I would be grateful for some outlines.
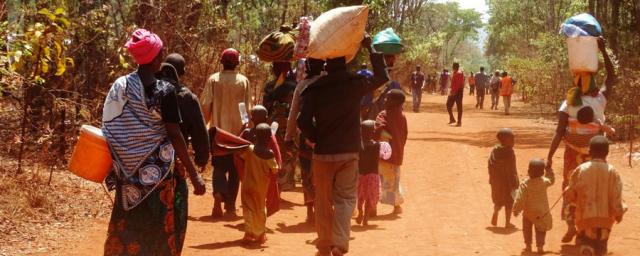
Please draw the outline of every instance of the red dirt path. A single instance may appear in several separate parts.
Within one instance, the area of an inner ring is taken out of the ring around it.
[[[389,214],[392,209],[386,206],[378,206],[379,217],[369,222],[372,226],[365,228],[352,224],[351,255],[520,255],[523,244],[521,231],[506,231],[501,228],[490,227],[489,222],[492,210],[486,165],[488,154],[495,143],[494,134],[500,127],[511,127],[516,133],[516,152],[520,177],[525,178],[528,159],[545,157],[553,131],[553,123],[532,118],[523,112],[521,103],[515,103],[515,114],[505,117],[502,112],[472,109],[476,100],[469,96],[465,97],[465,114],[462,128],[448,126],[444,105],[445,97],[425,95],[421,114],[406,113],[409,124],[409,138],[405,153],[402,182],[406,193],[406,201],[403,214],[396,216]],[[303,194],[299,191],[283,193],[285,208],[267,221],[269,241],[262,248],[243,248],[238,240],[242,238],[242,220],[214,220],[209,217],[212,201],[210,196],[190,197],[190,218],[185,247],[184,255],[313,255],[315,249],[312,244],[316,236],[313,227],[304,223],[306,209],[301,204]],[[623,196],[630,209],[621,225],[615,225],[609,244],[610,255],[640,255],[640,167],[629,168],[623,156],[624,147],[612,146],[613,154],[610,159],[620,172],[625,183]],[[97,219],[95,225],[82,232],[85,238],[81,241],[68,241],[65,249],[54,253],[62,255],[101,255],[107,226],[107,219]],[[560,210],[557,206],[553,211],[554,227],[548,234],[546,249],[548,255],[576,255],[576,249],[572,246],[559,243],[565,227],[559,220]],[[560,180],[550,190],[550,204],[558,197],[560,190]],[[556,173],[561,174],[561,148],[554,162]],[[511,220],[519,229],[522,225],[520,217]],[[501,212],[500,225],[505,223]]]

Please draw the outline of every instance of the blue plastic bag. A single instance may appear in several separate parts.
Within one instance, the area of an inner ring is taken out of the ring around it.
[[[578,15],[571,17],[566,20],[562,26],[561,31],[565,35],[570,37],[581,36],[592,36],[597,37],[602,36],[602,29],[600,23],[591,15],[587,13],[583,13]]]

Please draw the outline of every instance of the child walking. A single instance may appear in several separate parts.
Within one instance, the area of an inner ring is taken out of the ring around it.
[[[261,244],[266,242],[266,235],[265,231],[266,219],[266,203],[267,192],[270,181],[278,170],[278,165],[276,161],[274,152],[269,148],[272,138],[271,127],[265,123],[261,123],[255,127],[256,142],[246,150],[239,154],[239,158],[243,160],[244,167],[244,171],[242,175],[241,198],[245,228],[244,242]]]
[[[504,206],[505,210],[505,228],[516,228],[510,221],[512,209],[514,201],[512,193],[518,188],[519,183],[516,166],[516,158],[513,148],[515,141],[514,134],[511,129],[507,128],[498,130],[497,137],[499,144],[494,147],[489,158],[488,164],[489,178],[489,182],[491,186],[491,195],[494,206],[494,210],[491,222],[492,226],[497,226],[497,220],[499,212]]]
[[[545,162],[541,159],[536,159],[529,162],[528,174],[529,178],[522,183],[516,193],[516,198],[513,208],[513,212],[516,217],[523,212],[523,231],[525,246],[524,252],[532,252],[533,230],[535,230],[536,245],[538,254],[544,254],[544,249],[546,232],[552,229],[552,218],[550,212],[549,204],[548,200],[547,189],[554,184],[555,180],[553,171],[549,169],[545,172]]]
[[[589,153],[592,159],[580,165],[572,172],[566,192],[566,197],[569,202],[576,204],[575,215],[575,224],[578,234],[578,238],[581,243],[581,255],[606,255],[608,250],[608,241],[614,221],[620,223],[627,208],[622,199],[622,182],[620,176],[613,166],[605,161],[609,152],[609,143],[606,137],[598,135],[591,139],[589,145]]]
[[[363,122],[361,127],[362,131],[363,148],[360,152],[358,185],[357,189],[358,199],[357,205],[358,213],[356,220],[358,224],[368,225],[368,220],[376,210],[378,202],[380,198],[380,177],[378,171],[378,162],[380,158],[381,144],[373,139],[375,126],[375,122],[371,120],[367,120]],[[388,149],[390,149],[390,145],[386,144]]]
[[[402,189],[400,185],[400,167],[403,162],[403,155],[408,133],[407,121],[402,111],[402,107],[405,101],[405,95],[400,89],[393,89],[388,93],[385,103],[385,110],[380,113],[376,120],[374,134],[374,138],[379,141],[390,143],[392,154],[388,160],[380,159],[379,166],[379,171],[381,180],[382,192],[380,201],[381,203],[394,206],[393,214],[400,214],[402,211],[401,205],[404,201]]]
[[[253,127],[245,129],[240,135],[241,138],[253,144],[257,143],[257,125],[267,122],[268,111],[263,105],[255,105],[250,112],[250,120],[253,126]],[[277,180],[277,174],[272,174],[269,184],[266,201],[267,207],[267,216],[270,216],[280,210],[280,198],[279,193],[280,193]],[[282,160],[279,147],[277,141],[276,136],[272,135],[267,147],[273,151],[278,166],[281,166]]]

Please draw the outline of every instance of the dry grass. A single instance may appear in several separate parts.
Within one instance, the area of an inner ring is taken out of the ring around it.
[[[83,180],[66,171],[54,171],[52,181],[48,184],[49,173],[47,168],[27,167],[23,174],[15,175],[14,162],[0,156],[0,198],[0,255],[21,255],[47,252],[60,247],[60,242],[73,239],[77,232],[73,232],[91,222],[95,219],[107,216],[111,209],[111,204],[104,193],[100,185]]]

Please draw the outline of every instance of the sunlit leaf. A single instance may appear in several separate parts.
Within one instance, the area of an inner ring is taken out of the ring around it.
[[[126,69],[129,68],[129,64],[126,61],[123,55],[121,53],[119,56],[119,62],[121,67]]]
[[[59,59],[62,53],[62,48],[59,42],[54,42],[54,43],[56,50],[56,55],[58,58]]]
[[[44,8],[40,10],[39,9],[38,14],[39,14],[47,16],[51,21],[55,21],[56,17],[56,15],[52,13],[47,9],[44,9]]]
[[[49,69],[49,64],[47,63],[49,62],[43,61],[40,62],[41,66],[41,73],[48,73]]]
[[[66,15],[65,9],[60,7],[56,9],[54,13],[57,15]]]
[[[41,77],[40,76],[36,76],[34,79],[34,80],[36,83],[37,84],[41,85],[45,83],[45,79],[44,79]]]
[[[44,47],[43,51],[44,55],[47,60],[51,60],[51,48],[47,46],[45,47]]]
[[[70,25],[70,24],[69,20],[63,17],[61,17],[56,20],[60,22],[66,27],[69,27]]]
[[[69,57],[66,57],[65,60],[67,64],[67,65],[74,66],[75,66],[75,63],[73,59]]]
[[[56,71],[55,76],[61,76],[66,70],[66,66],[64,62],[60,60],[58,60],[58,62],[56,64]]]

